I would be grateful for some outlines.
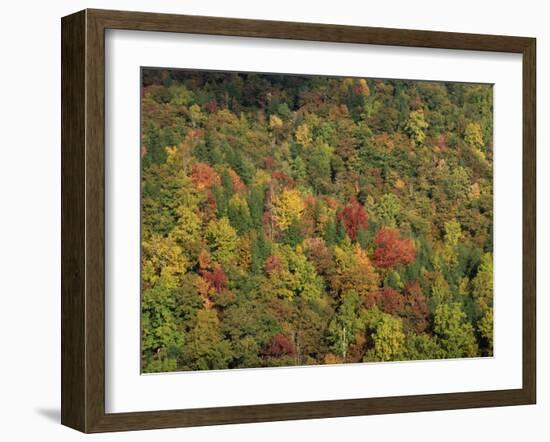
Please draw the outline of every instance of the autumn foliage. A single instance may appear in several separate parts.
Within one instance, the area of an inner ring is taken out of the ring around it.
[[[207,164],[201,163],[195,163],[192,167],[191,178],[194,184],[200,189],[207,189],[211,187],[220,183],[220,178],[213,168]]]
[[[279,273],[282,271],[282,261],[280,256],[275,255],[273,256],[268,257],[265,263],[265,269],[266,273],[270,275],[274,274]]]
[[[373,242],[376,246],[373,257],[376,266],[382,269],[388,269],[400,264],[405,265],[412,263],[415,259],[416,251],[414,244],[411,239],[405,239],[401,238],[398,230],[393,228],[384,227],[377,232]]]
[[[368,295],[363,298],[363,304],[367,309],[371,309],[375,307],[379,308],[382,311],[393,315],[397,315],[403,313],[406,301],[404,295],[391,287],[386,286],[378,291],[369,293]]]
[[[418,333],[425,332],[429,325],[429,310],[428,299],[424,294],[420,285],[418,282],[411,282],[406,284],[403,291],[404,299],[404,308],[405,316],[410,327]]]
[[[353,199],[340,213],[338,216],[338,220],[342,222],[350,239],[355,240],[357,236],[357,232],[361,229],[367,229],[368,225],[368,216],[363,206]]]
[[[213,270],[204,272],[203,277],[214,290],[219,293],[223,291],[223,290],[227,288],[227,277],[224,271],[220,265],[215,265]]]
[[[295,354],[294,346],[291,340],[286,336],[282,334],[277,334],[268,342],[264,350],[264,354],[269,357],[279,357],[287,355],[291,356]]]
[[[489,356],[493,355],[493,183],[493,86],[484,84],[273,74],[235,73],[144,68],[142,72],[141,119],[141,365],[144,373],[157,372],[392,361]]]
[[[242,192],[246,190],[246,185],[245,185],[240,177],[233,169],[229,169],[228,173],[229,173],[234,190],[236,193]]]

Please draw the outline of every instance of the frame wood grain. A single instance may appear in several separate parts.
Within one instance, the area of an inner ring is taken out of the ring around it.
[[[529,404],[536,402],[536,75],[536,40],[532,38],[316,24],[100,10],[84,10],[62,19],[62,303],[62,400],[61,423],[84,432],[98,432],[316,418]],[[105,163],[105,82],[105,29],[119,29],[336,42],[518,53],[523,55],[523,383],[522,389],[276,404],[107,414],[105,410],[105,256]]]

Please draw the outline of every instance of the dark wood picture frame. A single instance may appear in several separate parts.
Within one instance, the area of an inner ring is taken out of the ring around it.
[[[98,432],[316,418],[529,404],[536,402],[536,86],[536,42],[533,38],[331,25],[99,10],[84,10],[62,19],[62,304],[62,396],[61,423],[84,432]],[[153,31],[334,42],[515,53],[523,54],[523,295],[523,385],[520,389],[275,404],[109,414],[105,412],[105,204],[105,29]]]

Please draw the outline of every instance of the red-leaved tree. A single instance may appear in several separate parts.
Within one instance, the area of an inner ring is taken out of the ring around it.
[[[380,308],[385,312],[394,315],[403,311],[404,307],[404,297],[397,291],[390,287],[384,287],[380,293]]]
[[[423,293],[419,283],[415,281],[407,283],[404,288],[405,302],[405,316],[407,320],[415,330],[418,333],[423,333],[428,328],[429,322],[429,310],[428,301],[426,297]]]
[[[204,107],[205,111],[211,114],[216,112],[218,108],[217,103],[215,99],[212,99],[205,103]]]
[[[404,300],[405,302],[404,296],[394,289],[390,287],[385,287],[378,291],[369,293],[363,298],[363,304],[365,308],[370,309],[376,306],[384,312],[395,315],[403,312],[405,307]]]
[[[399,232],[396,228],[382,227],[377,233],[374,239],[376,247],[373,257],[373,260],[376,266],[382,269],[387,269],[399,264],[405,265],[414,262],[416,255],[416,250],[413,241],[409,239],[404,239],[400,238]]]
[[[351,200],[347,206],[338,214],[338,220],[342,222],[348,235],[351,240],[356,240],[357,234],[360,229],[366,229],[368,226],[368,215],[363,206],[355,200]]]
[[[266,345],[263,352],[265,356],[274,357],[279,357],[287,355],[292,356],[295,354],[295,349],[293,344],[291,340],[286,336],[282,334],[277,334],[271,338],[271,339]]]
[[[203,277],[214,290],[218,293],[220,293],[226,289],[227,289],[227,277],[224,271],[220,265],[216,264],[211,272],[207,271],[203,273]]]

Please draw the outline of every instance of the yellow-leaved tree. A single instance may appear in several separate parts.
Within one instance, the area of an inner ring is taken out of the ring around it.
[[[291,225],[293,221],[299,221],[305,209],[305,205],[300,193],[297,189],[285,189],[279,196],[274,199],[273,206],[273,217],[280,229],[284,231]]]

